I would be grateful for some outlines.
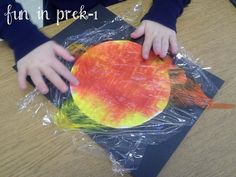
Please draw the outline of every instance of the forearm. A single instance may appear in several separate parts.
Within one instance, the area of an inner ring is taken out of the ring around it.
[[[32,50],[42,44],[49,40],[45,35],[38,31],[37,27],[30,22],[30,20],[27,20],[27,17],[23,15],[21,19],[14,19],[13,12],[17,15],[19,15],[19,13],[23,11],[23,9],[21,5],[13,0],[4,0],[0,1],[0,38],[2,38],[8,42],[10,47],[14,50],[15,57],[17,62],[20,59]],[[9,5],[11,5],[10,12],[9,11]],[[11,15],[8,13],[12,12],[12,14]]]
[[[190,2],[190,0],[153,0],[153,4],[149,11],[148,12],[144,17],[143,20],[151,20],[159,23],[176,31],[176,22],[178,17],[182,14],[184,7],[186,7]]]

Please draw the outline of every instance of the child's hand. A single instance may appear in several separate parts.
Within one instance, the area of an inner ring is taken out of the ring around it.
[[[41,45],[29,53],[17,62],[18,74],[18,78],[19,84],[21,89],[26,89],[27,85],[26,84],[26,79],[27,75],[30,76],[37,89],[43,94],[48,93],[48,88],[43,79],[43,75],[49,80],[62,92],[65,92],[69,89],[60,76],[60,75],[66,79],[73,84],[75,85],[79,84],[77,80],[70,72],[55,56],[59,56],[63,58],[68,61],[73,61],[74,57],[70,55],[68,51],[54,42],[50,41]]]
[[[155,22],[148,20],[144,20],[140,26],[131,34],[131,37],[136,39],[137,38],[142,37],[140,36],[145,35],[145,39],[143,45],[142,54],[144,59],[148,59],[150,51],[152,47],[156,55],[159,55],[163,59],[166,55],[170,47],[170,51],[174,54],[178,53],[177,52],[177,44],[176,33],[175,31],[156,22]]]

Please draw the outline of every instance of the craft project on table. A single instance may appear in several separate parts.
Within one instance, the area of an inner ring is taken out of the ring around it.
[[[149,177],[156,176],[175,150],[186,134],[200,116],[204,109],[210,107],[219,107],[228,108],[230,105],[215,103],[211,100],[223,83],[221,79],[203,70],[197,65],[188,60],[187,55],[179,54],[176,56],[169,56],[164,59],[159,59],[152,51],[148,60],[144,61],[141,55],[142,41],[132,41],[128,35],[135,29],[113,14],[102,6],[97,6],[93,11],[102,12],[103,16],[97,21],[90,20],[84,21],[76,21],[64,30],[54,37],[57,42],[64,45],[77,59],[75,63],[65,63],[74,75],[79,79],[80,83],[78,86],[70,85],[70,91],[64,94],[59,93],[57,89],[49,83],[50,87],[49,92],[46,96],[55,105],[59,108],[57,113],[54,118],[55,124],[64,129],[79,129],[87,133],[93,140],[104,148],[108,153],[116,166],[115,170],[120,172],[125,171],[131,171],[131,174],[136,177],[147,176]]]

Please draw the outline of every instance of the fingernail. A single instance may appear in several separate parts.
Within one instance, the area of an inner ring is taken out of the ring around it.
[[[21,90],[26,90],[27,87],[25,86],[20,87]]]
[[[64,93],[68,91],[68,87],[66,86],[65,85],[62,89],[63,94]]]
[[[75,85],[79,85],[79,81],[77,80],[75,83]]]
[[[79,86],[79,82],[76,78],[73,82],[73,85],[77,86],[78,84]]]
[[[166,54],[163,54],[159,56],[163,59],[164,57],[165,59]]]
[[[48,90],[46,89],[44,89],[42,90],[41,91],[42,94],[47,94],[48,92]]]

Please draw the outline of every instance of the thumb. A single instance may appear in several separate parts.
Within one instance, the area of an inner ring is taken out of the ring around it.
[[[132,34],[131,32],[131,37],[135,39],[141,37],[143,34],[144,36],[145,30],[145,25],[143,22]]]
[[[53,45],[53,49],[56,55],[63,58],[64,59],[68,61],[73,61],[74,59],[74,58],[66,49],[59,45],[55,43]]]

